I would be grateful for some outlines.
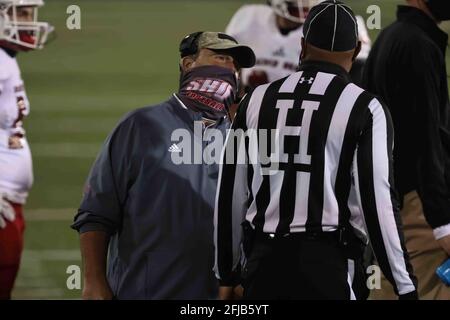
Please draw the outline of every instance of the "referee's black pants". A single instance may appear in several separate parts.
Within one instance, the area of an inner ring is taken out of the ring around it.
[[[292,237],[271,239],[267,237],[256,236],[247,255],[248,259],[243,271],[244,299],[253,299],[270,300],[274,299],[319,300],[329,299],[336,300],[351,300],[352,296],[351,288],[352,284],[349,275],[349,262],[339,245],[337,239],[329,238],[310,239],[299,237]],[[366,284],[362,280],[362,264],[356,263],[356,273],[362,285]]]

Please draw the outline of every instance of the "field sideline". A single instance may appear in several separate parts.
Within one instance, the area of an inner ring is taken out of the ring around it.
[[[35,183],[25,211],[27,221],[26,244],[22,265],[13,298],[18,299],[72,299],[80,297],[82,291],[66,289],[66,267],[73,264],[81,265],[77,234],[68,227],[80,201],[84,181],[97,152],[107,135],[123,115],[135,108],[152,104],[166,99],[178,87],[178,43],[185,34],[200,30],[222,31],[234,12],[244,3],[264,3],[264,1],[220,0],[209,1],[203,0],[156,1],[150,0],[80,0],[76,1],[60,0],[47,0],[46,5],[40,14],[42,20],[47,20],[56,26],[57,39],[43,51],[18,55],[31,104],[31,114],[25,123],[34,158]],[[378,4],[382,10],[382,28],[394,20],[396,0],[353,1],[345,1],[367,20],[365,10],[369,4]],[[72,31],[65,28],[66,8],[72,4],[80,5],[82,12],[82,30]],[[374,41],[378,31],[371,31],[371,36]]]

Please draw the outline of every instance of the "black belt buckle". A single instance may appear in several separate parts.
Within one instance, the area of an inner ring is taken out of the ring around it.
[[[317,232],[306,232],[305,235],[306,240],[308,240],[312,241],[320,239],[320,234]]]
[[[339,243],[346,257],[353,259],[359,259],[363,256],[364,252],[365,245],[355,236],[352,230],[345,227],[339,227]]]
[[[346,247],[348,244],[348,240],[347,231],[345,227],[340,227],[338,228],[339,236],[339,243],[344,247]]]

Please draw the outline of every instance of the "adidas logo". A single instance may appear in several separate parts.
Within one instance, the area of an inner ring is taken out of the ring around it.
[[[177,144],[173,144],[169,147],[168,151],[172,153],[180,153],[182,150],[179,148]]]
[[[284,57],[285,55],[285,53],[283,47],[280,47],[280,48],[272,53],[273,57],[274,56]]]

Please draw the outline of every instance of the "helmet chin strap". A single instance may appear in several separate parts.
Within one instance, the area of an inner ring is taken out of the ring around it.
[[[0,40],[0,47],[1,47],[17,52],[27,52],[33,50],[33,49],[26,47],[13,43],[9,42],[5,40]]]

